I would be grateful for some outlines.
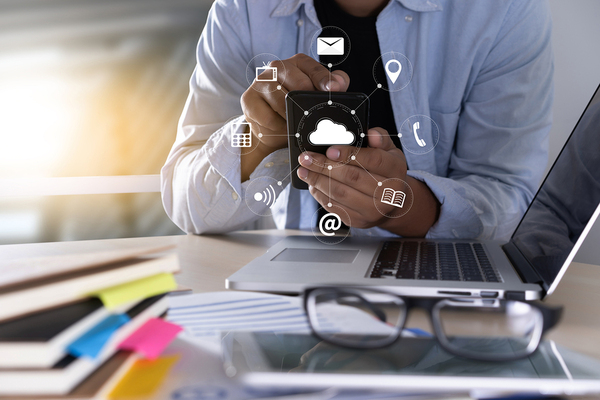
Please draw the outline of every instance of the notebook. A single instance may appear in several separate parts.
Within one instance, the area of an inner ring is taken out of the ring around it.
[[[87,298],[99,291],[104,289],[162,273],[173,273],[179,270],[177,254],[158,257],[142,256],[92,267],[82,268],[66,273],[45,275],[44,279],[37,275],[34,279],[0,287],[0,321],[55,307]]]
[[[144,300],[126,312],[131,321],[124,325],[114,332],[107,343],[103,346],[98,355],[94,358],[87,356],[75,357],[71,355],[66,355],[50,368],[32,368],[10,369],[0,368],[0,396],[33,395],[60,395],[68,393],[89,375],[116,353],[119,344],[151,318],[160,316],[168,310],[168,300],[167,295],[159,295]]]

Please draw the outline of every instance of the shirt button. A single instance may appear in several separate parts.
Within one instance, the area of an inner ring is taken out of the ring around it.
[[[298,19],[297,22],[297,26],[299,27],[303,26],[303,19]]]
[[[234,201],[237,201],[238,199],[238,194],[236,192],[232,192],[232,197]]]
[[[413,19],[414,18],[410,15],[406,15],[408,16],[405,16],[405,21],[407,22],[411,22]]]
[[[270,168],[273,167],[274,163],[272,162],[268,162],[264,165],[266,168]]]

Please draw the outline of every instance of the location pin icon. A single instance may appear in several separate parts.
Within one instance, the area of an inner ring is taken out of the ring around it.
[[[394,59],[390,59],[385,65],[385,69],[386,73],[392,82],[394,85],[396,81],[401,72],[402,68],[402,64],[398,61]],[[394,72],[390,71],[390,64],[394,64],[393,63],[397,64],[398,68],[398,70]]]

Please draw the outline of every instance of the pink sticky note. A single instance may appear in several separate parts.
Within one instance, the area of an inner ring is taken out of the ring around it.
[[[143,325],[120,344],[118,349],[134,351],[143,355],[148,359],[152,360],[157,358],[182,329],[180,326],[171,323],[158,318],[151,318]]]

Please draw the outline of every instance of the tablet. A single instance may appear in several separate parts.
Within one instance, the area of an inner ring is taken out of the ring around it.
[[[305,389],[322,389],[332,387],[344,389],[366,389],[432,392],[455,392],[526,393],[561,395],[589,394],[600,393],[600,361],[582,355],[558,346],[553,342],[542,342],[536,352],[527,358],[509,362],[486,362],[467,360],[447,353],[441,349],[434,338],[415,338],[403,337],[390,347],[373,350],[354,350],[331,345],[311,335],[287,333],[232,332],[223,335],[223,363],[226,375],[240,380],[243,384],[256,387],[279,387]],[[500,345],[496,342],[489,345]]]

